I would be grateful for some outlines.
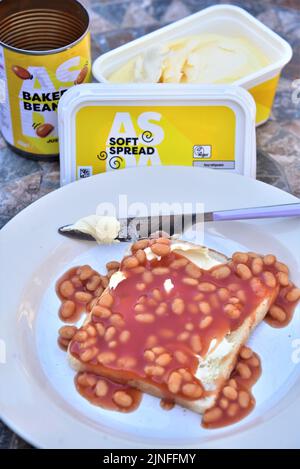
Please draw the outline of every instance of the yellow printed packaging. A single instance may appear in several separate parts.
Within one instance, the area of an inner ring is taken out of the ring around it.
[[[251,93],[256,103],[256,125],[260,125],[267,121],[270,116],[280,74],[283,68],[290,60],[292,56],[292,49],[286,41],[242,8],[231,5],[216,5],[207,8],[139,38],[100,56],[93,62],[93,74],[96,80],[102,83],[109,83],[113,74],[118,73],[124,65],[129,63],[138,56],[145,57],[147,51],[151,56],[150,52],[167,44],[198,35],[222,35],[230,41],[247,39],[257,50],[257,54],[266,57],[266,63],[252,73],[247,72],[239,78],[232,78],[232,84],[242,87]],[[220,64],[216,64],[216,73],[218,74]],[[143,82],[152,81],[147,78],[142,77]],[[200,62],[205,67],[205,56]],[[151,75],[155,67],[150,67]],[[221,78],[216,82],[221,83]]]
[[[5,98],[0,110],[0,122],[2,134],[7,142],[19,153],[23,155],[37,158],[53,158],[59,154],[57,115],[57,109],[59,100],[70,87],[90,81],[91,72],[90,41],[88,30],[89,19],[86,10],[75,0],[43,2],[39,0],[30,0],[22,11],[12,7],[8,1],[4,0],[0,5],[0,78],[5,87],[4,92]],[[10,22],[13,15],[14,21]]]
[[[161,84],[143,85],[126,85],[90,84],[71,89],[60,100],[58,112],[59,120],[61,185],[66,184],[75,180],[103,172],[143,166],[162,165],[193,166],[233,172],[255,177],[256,170],[255,119],[255,103],[250,94],[241,88],[230,85],[165,85]]]

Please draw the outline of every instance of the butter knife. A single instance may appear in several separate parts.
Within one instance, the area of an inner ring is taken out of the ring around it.
[[[185,230],[199,222],[206,222],[225,221],[240,220],[261,219],[287,217],[296,217],[300,216],[300,203],[245,208],[210,212],[186,214],[177,214],[130,218],[125,218],[119,219],[121,226],[118,237],[115,240],[122,241],[132,241],[141,238],[147,237],[156,232],[166,232],[171,236],[176,234],[180,234]],[[91,235],[87,234],[73,228],[73,225],[65,225],[58,229],[59,234],[81,240],[87,240],[96,241]]]

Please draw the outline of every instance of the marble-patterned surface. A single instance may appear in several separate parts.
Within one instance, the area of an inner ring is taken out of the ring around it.
[[[300,0],[241,0],[237,1],[223,0],[216,1],[206,0],[81,0],[89,10],[91,21],[92,43],[93,58],[105,52],[166,24],[211,5],[221,3],[231,3],[243,7],[290,42],[294,50],[293,59],[283,72],[275,102],[271,119],[257,130],[258,161],[257,174],[258,179],[290,192],[300,197],[300,98],[292,99],[294,89],[291,83],[300,78]],[[0,136],[0,228],[21,210],[42,196],[59,187],[59,166],[57,162],[48,163],[31,161],[18,156],[11,151]],[[29,448],[30,446],[7,428],[4,424],[0,423],[0,448]]]

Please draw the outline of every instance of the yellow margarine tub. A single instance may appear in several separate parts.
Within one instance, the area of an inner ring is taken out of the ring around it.
[[[292,57],[292,50],[288,43],[244,10],[230,5],[221,5],[207,8],[197,13],[147,35],[105,54],[98,58],[93,65],[93,75],[99,82],[118,83],[167,83],[208,84],[235,84],[248,90],[255,99],[257,109],[256,124],[260,125],[269,118],[281,70]]]
[[[162,84],[101,84],[83,84],[67,91],[60,100],[58,108],[58,121],[59,125],[61,185],[102,172],[120,170],[124,168],[158,165],[173,165],[201,167],[230,172],[234,172],[255,178],[256,170],[255,110],[255,102],[249,93],[240,87],[232,85]]]

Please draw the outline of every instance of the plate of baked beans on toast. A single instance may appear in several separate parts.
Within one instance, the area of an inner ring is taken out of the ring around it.
[[[191,212],[201,205],[205,211],[291,203],[299,201],[295,197],[266,184],[234,174],[187,167],[149,167],[105,173],[69,184],[35,202],[9,222],[1,231],[1,308],[0,361],[1,376],[0,401],[1,417],[11,428],[36,447],[51,448],[256,448],[299,447],[296,428],[300,415],[299,396],[300,328],[299,217],[209,222],[201,223],[174,236],[161,232],[120,242],[97,242],[60,236],[57,228],[78,220],[85,220],[85,232],[100,233],[101,224],[92,226],[95,217],[86,218],[100,205],[117,216],[126,205],[127,213],[150,214],[161,207]]]

